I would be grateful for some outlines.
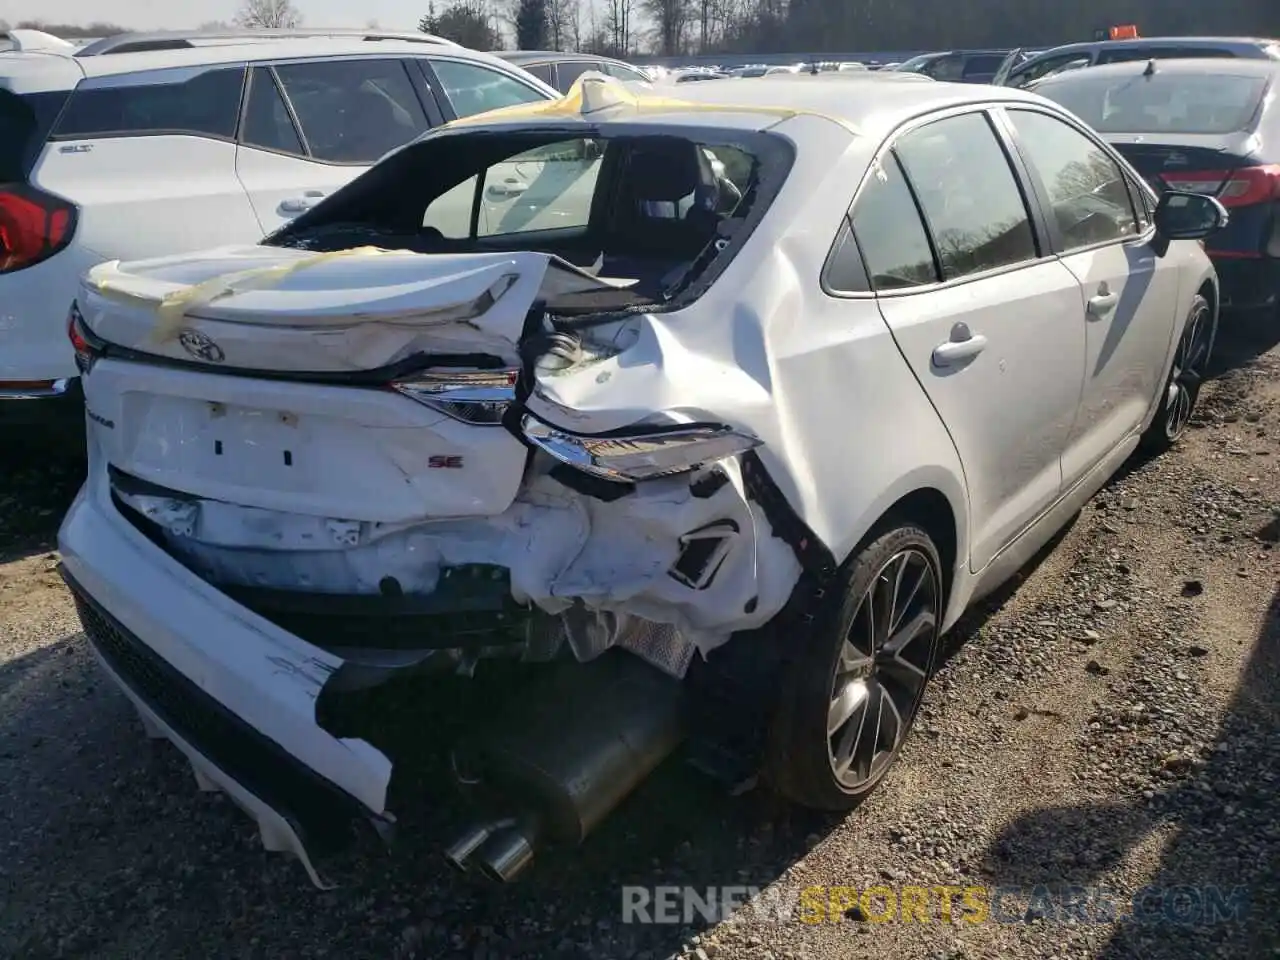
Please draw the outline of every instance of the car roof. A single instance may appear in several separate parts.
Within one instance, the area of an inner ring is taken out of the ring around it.
[[[660,105],[651,113],[618,116],[617,122],[662,125],[679,124],[761,131],[787,118],[790,112],[821,115],[870,137],[882,138],[911,117],[949,107],[1004,102],[1034,103],[1060,109],[1050,101],[1035,94],[1011,88],[944,82],[898,82],[875,77],[869,72],[865,80],[860,72],[836,78],[821,73],[804,82],[784,76],[763,77],[746,85],[733,84],[695,83],[682,86],[677,96],[656,98]],[[503,110],[494,115],[479,115],[467,120],[467,126],[556,125],[579,118],[549,113],[528,116],[503,116]],[[642,102],[652,95],[639,95]]]
[[[1266,78],[1280,75],[1280,62],[1268,59],[1238,58],[1178,58],[1174,59],[1155,59],[1155,74],[1201,74],[1247,76]],[[1037,82],[1036,91],[1057,85],[1072,82],[1079,78],[1090,79],[1121,78],[1141,75],[1150,68],[1151,60],[1140,59],[1092,67],[1085,71],[1074,70],[1048,76]]]
[[[38,73],[51,77],[60,69],[62,78],[74,78],[63,86],[69,89],[78,79],[175,68],[287,59],[302,59],[347,56],[429,56],[482,62],[509,69],[509,64],[497,57],[465,48],[397,40],[366,41],[354,38],[298,37],[238,43],[223,43],[186,48],[129,52],[101,56],[75,57],[59,52],[36,51],[0,53],[0,84],[11,75],[33,76]],[[24,58],[57,61],[62,64],[21,62]],[[55,85],[42,89],[59,89]]]
[[[1202,37],[1177,36],[1173,37],[1145,37],[1126,39],[1076,42],[1045,49],[1035,58],[1078,51],[1099,51],[1156,45],[1165,46],[1202,47],[1214,49],[1234,49],[1261,48],[1278,43],[1275,39],[1244,37]]]
[[[609,57],[578,52],[548,51],[521,50],[519,51],[501,51],[494,53],[499,58],[515,64],[554,61],[566,61],[600,60],[611,62],[623,62]]]

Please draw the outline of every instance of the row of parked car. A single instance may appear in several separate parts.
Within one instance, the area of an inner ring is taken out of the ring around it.
[[[1277,64],[1259,60],[1122,63],[1054,76],[1038,92],[875,70],[687,85],[679,97],[597,70],[578,77],[571,98],[506,60],[427,38],[278,38],[130,52],[0,56],[3,367],[12,408],[82,389],[89,473],[58,534],[62,566],[91,646],[153,736],[174,743],[206,787],[224,790],[257,821],[265,845],[297,854],[316,883],[326,879],[319,853],[359,824],[392,834],[394,751],[434,745],[369,731],[387,682],[432,696],[427,677],[519,666],[522,685],[447,750],[482,817],[445,850],[452,865],[513,881],[548,843],[578,843],[660,763],[678,752],[736,787],[758,776],[805,807],[848,810],[878,784],[897,757],[923,697],[944,632],[1050,539],[1136,448],[1159,454],[1187,430],[1229,292],[1206,252],[1221,242],[1275,244],[1276,174],[1250,151],[1269,138]],[[1187,162],[1138,168],[1154,133],[1100,134],[1122,118],[1182,139]],[[1233,130],[1235,154],[1208,144],[1213,130]],[[1228,173],[1210,188],[1200,148]]]

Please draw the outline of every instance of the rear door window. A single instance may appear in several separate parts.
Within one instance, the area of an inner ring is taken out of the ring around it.
[[[512,105],[546,99],[546,95],[530,85],[521,82],[514,77],[490,68],[468,63],[432,58],[431,65],[456,115],[460,118]]]
[[[278,152],[304,156],[306,152],[271,70],[265,67],[256,67],[252,72],[250,87],[241,138],[244,144]]]
[[[639,81],[648,82],[649,78],[642,72],[638,70],[625,65],[603,62],[602,66],[605,73],[608,75],[624,81]]]
[[[521,68],[546,84],[554,86],[554,64],[532,64]]]
[[[1036,244],[1026,204],[1005,152],[987,117],[979,112],[933,121],[902,136],[895,149],[918,199],[938,251],[944,281],[1038,258]]]
[[[898,160],[892,152],[875,165],[854,206],[852,219],[853,231],[864,256],[873,288],[878,291],[894,290],[937,282],[939,278],[926,230]],[[830,282],[836,285],[838,278],[831,275]]]
[[[557,89],[566,94],[572,86],[586,71],[602,71],[603,67],[602,62],[589,60],[583,61],[562,61],[558,65]]]
[[[60,92],[39,93],[18,95],[0,89],[0,183],[24,180],[31,164],[38,154],[59,111],[66,100],[67,94]]]
[[[80,139],[110,136],[184,134],[231,139],[236,133],[246,70],[244,65],[161,70],[94,78],[83,81],[75,90],[58,123],[55,135],[62,139]]]
[[[395,59],[360,59],[281,64],[274,69],[295,113],[311,157],[327,162],[369,164],[424,132],[430,126],[403,62]]]

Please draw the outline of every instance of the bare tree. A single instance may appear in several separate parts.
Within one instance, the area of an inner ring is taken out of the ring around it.
[[[302,20],[301,15],[289,0],[245,0],[236,17],[236,21],[239,26],[252,29],[284,29],[300,27]]]

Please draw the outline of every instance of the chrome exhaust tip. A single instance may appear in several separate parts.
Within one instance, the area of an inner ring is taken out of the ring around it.
[[[511,883],[533,863],[535,856],[536,831],[513,823],[492,833],[475,854],[478,871],[489,880],[502,884]]]
[[[461,874],[467,872],[469,858],[489,839],[491,835],[501,824],[495,823],[476,824],[471,827],[446,848],[444,855],[445,862]]]

